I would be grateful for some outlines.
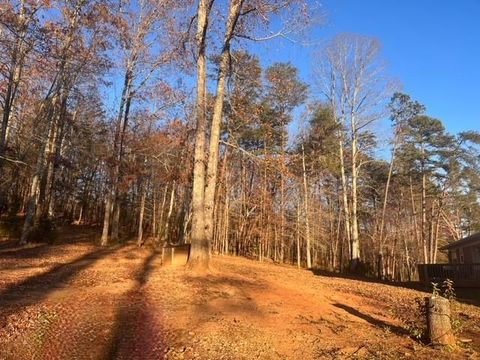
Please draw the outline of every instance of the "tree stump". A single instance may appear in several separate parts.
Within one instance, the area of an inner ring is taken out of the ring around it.
[[[454,345],[456,341],[451,326],[451,318],[450,303],[448,299],[438,296],[426,297],[427,332],[430,343],[434,345]]]

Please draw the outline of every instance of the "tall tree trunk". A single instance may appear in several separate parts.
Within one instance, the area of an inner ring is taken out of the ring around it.
[[[230,44],[234,34],[234,30],[243,4],[243,0],[231,0],[228,18],[218,72],[217,86],[212,119],[210,135],[208,164],[204,203],[205,212],[204,216],[205,226],[205,235],[209,243],[213,240],[214,222],[214,211],[215,193],[217,185],[217,174],[220,132],[223,114],[223,110],[225,86],[225,80],[227,76],[230,60]]]
[[[61,151],[65,135],[65,131],[67,112],[67,106],[68,92],[63,94],[58,115],[55,116],[53,133],[48,145],[47,163],[45,183],[44,198],[39,201],[42,205],[41,213],[41,217],[45,219],[53,219],[54,215],[54,201],[53,194],[54,186],[61,156]],[[75,122],[76,113],[74,111],[72,122]]]
[[[428,247],[427,245],[428,253],[428,259],[429,263],[433,263],[433,257],[434,249],[433,251],[434,243],[434,233],[435,211],[435,201],[434,199],[431,203],[429,214],[428,229]]]
[[[297,267],[301,269],[301,255],[300,236],[300,205],[299,203],[297,207],[296,230],[296,251]],[[307,264],[308,262],[308,257],[307,259]],[[311,262],[310,265],[311,267]]]
[[[229,251],[229,207],[230,199],[228,191],[228,187],[226,187],[227,189],[225,202],[224,213],[224,221],[225,223],[224,228],[223,243],[222,250],[222,254],[224,254],[228,255]]]
[[[143,232],[144,214],[145,210],[146,192],[146,186],[143,186],[143,184],[140,185],[141,189],[141,197],[139,213],[139,219],[138,230],[137,243],[139,247],[143,245]]]
[[[169,227],[173,210],[175,195],[175,181],[172,185],[172,190],[171,188],[169,207],[167,215],[165,222],[165,226],[164,228],[162,242],[168,242],[169,244],[174,243],[169,239],[170,235],[169,232]],[[178,240],[174,242],[177,244]]]
[[[155,188],[156,187],[152,186],[152,200],[153,204],[152,215],[152,228],[151,235],[155,244],[156,241],[157,225],[157,198]]]
[[[206,235],[205,228],[205,152],[206,130],[206,41],[209,16],[211,8],[213,4],[213,0],[200,0],[197,12],[197,28],[196,39],[198,48],[197,69],[197,94],[196,115],[197,119],[195,138],[193,180],[192,201],[192,212],[191,243],[190,254],[188,264],[191,269],[204,269],[209,267],[210,251],[209,240]]]
[[[358,176],[357,157],[357,143],[356,122],[355,117],[351,114],[351,130],[352,134],[351,155],[351,166],[352,186],[351,190],[352,194],[351,199],[352,204],[351,215],[352,225],[351,229],[352,233],[351,238],[351,268],[354,270],[359,262],[360,260],[360,248],[358,228],[357,203],[358,202],[357,189]]]
[[[118,192],[118,185],[121,174],[121,163],[123,155],[123,145],[124,139],[132,97],[132,88],[134,61],[130,59],[125,73],[121,99],[119,107],[115,136],[113,147],[113,159],[114,163],[112,171],[110,175],[110,182],[108,186],[110,189],[105,204],[104,220],[101,241],[101,246],[106,246],[109,242],[109,232],[111,232],[111,240],[115,242],[118,238],[120,207]]]
[[[267,176],[267,164],[266,166],[267,156],[266,143],[264,139],[263,144],[264,164],[263,173],[262,196],[262,205],[261,216],[262,226],[261,237],[262,249],[259,260],[262,261],[265,255],[265,250],[268,246],[268,232],[269,230],[268,225],[267,202],[268,183]]]
[[[384,243],[384,232],[386,211],[388,202],[389,191],[394,165],[394,161],[396,150],[397,142],[397,138],[395,138],[391,156],[387,178],[385,187],[384,192],[381,217],[380,219],[379,232],[378,242],[379,240],[379,275],[378,273],[379,278],[383,278],[383,271],[380,269],[383,269]]]
[[[50,124],[50,129],[46,141],[44,160],[45,164],[42,175],[39,192],[38,203],[36,210],[36,223],[40,219],[45,219],[49,217],[48,210],[48,202],[51,197],[50,194],[52,189],[54,177],[54,155],[56,152],[57,138],[59,135],[59,123],[61,110],[59,109],[58,102],[59,96],[54,96],[53,103],[51,110],[47,112],[48,123]]]
[[[82,203],[81,202],[80,208],[79,215],[75,223],[78,225],[81,224],[83,217],[84,208],[84,204]]]
[[[422,210],[421,219],[421,235],[423,251],[424,260],[426,264],[429,264],[427,245],[426,222],[427,224],[426,209],[426,176],[423,170],[423,165],[422,167],[422,178],[421,201],[421,212]]]
[[[110,225],[110,218],[112,214],[113,210],[113,203],[114,191],[113,187],[109,190],[107,185],[107,195],[105,201],[105,208],[104,215],[102,232],[101,241],[101,245],[103,246],[107,246],[108,244],[108,237]]]
[[[411,177],[410,176],[409,180],[410,198],[412,211],[413,229],[415,239],[418,247],[421,248],[422,246],[422,241],[421,236],[419,236],[418,228],[417,211],[417,210],[414,197],[413,186]],[[428,263],[425,256],[426,252],[424,248],[423,254],[424,258],[424,263]]]
[[[26,216],[23,227],[22,234],[20,240],[20,244],[27,244],[30,240],[30,236],[32,229],[34,225],[35,218],[35,214],[37,209],[40,186],[41,177],[44,171],[45,163],[45,152],[46,142],[42,147],[39,154],[36,165],[35,172],[33,176],[30,188],[27,204]]]
[[[222,253],[221,248],[223,243],[223,239],[225,223],[225,208],[226,206],[225,201],[222,207],[221,204],[222,193],[225,200],[228,195],[228,189],[226,185],[228,174],[227,164],[228,154],[228,148],[226,148],[222,161],[222,164],[219,177],[221,186],[215,197],[216,207],[214,214],[214,216],[217,220],[217,224],[216,229],[214,234],[214,238],[216,246],[215,251],[218,253]]]
[[[163,219],[165,210],[166,201],[168,193],[168,185],[166,185],[163,196],[162,203],[159,213],[158,228],[158,233],[155,235],[158,239],[158,241],[162,241],[163,237],[163,230],[164,228],[163,223]]]
[[[113,197],[112,198],[113,200],[112,217],[110,233],[110,242],[112,243],[116,243],[119,241],[120,237],[119,232],[120,226],[121,204],[122,200],[119,194],[118,193],[118,185],[117,185],[113,188],[115,189],[115,193]]]
[[[281,154],[280,159],[281,163],[280,176],[280,235],[279,233],[280,241],[280,247],[279,260],[282,264],[284,261],[285,239],[285,171],[286,173],[285,164],[285,135],[283,132],[281,142]]]
[[[54,116],[54,109],[56,108],[58,100],[58,96],[54,96],[52,100],[48,99],[44,101],[51,101],[51,104],[45,108],[47,108],[46,114],[48,130],[46,140],[41,145],[35,168],[35,171],[32,180],[28,199],[27,212],[24,222],[20,244],[25,244],[30,241],[30,235],[32,231],[32,228],[37,226],[40,218],[40,198],[43,198],[42,191],[42,181],[44,180],[45,172],[48,161],[48,147],[55,131]]]
[[[335,240],[333,249],[332,254],[332,271],[336,271],[337,266],[338,248],[340,242],[341,222],[342,213],[340,208],[339,207],[338,213],[338,217],[336,229],[335,234]],[[340,267],[340,272],[341,270],[341,265]]]
[[[397,141],[395,141],[392,151],[389,167],[384,193],[380,223],[379,230],[380,253],[382,253],[383,242],[383,238],[385,222],[386,211],[388,202],[389,191],[394,165],[394,159],[396,151]]]
[[[339,151],[340,167],[342,190],[342,201],[344,216],[345,226],[345,230],[347,243],[349,247],[349,256],[351,260],[351,230],[350,211],[348,201],[348,190],[346,176],[345,172],[343,140],[341,138],[339,141]]]
[[[305,156],[304,146],[302,142],[302,159],[303,181],[304,202],[305,224],[305,230],[306,250],[307,268],[309,269],[312,267],[311,252],[310,226],[309,221],[308,188],[308,185],[306,169]]]

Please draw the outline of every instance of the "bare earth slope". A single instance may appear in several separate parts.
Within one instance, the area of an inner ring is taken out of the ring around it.
[[[214,257],[212,273],[205,277],[191,275],[182,268],[161,267],[159,254],[149,249],[139,249],[132,245],[102,249],[87,243],[74,243],[67,245],[45,246],[23,249],[8,246],[0,247],[0,359],[255,359],[332,359],[355,358],[384,359],[451,359],[478,358],[480,331],[480,308],[470,305],[456,305],[461,322],[466,328],[464,335],[475,341],[454,349],[436,350],[411,339],[403,322],[393,315],[396,306],[424,294],[411,290],[391,286],[337,278],[316,276],[308,271],[232,257]]]

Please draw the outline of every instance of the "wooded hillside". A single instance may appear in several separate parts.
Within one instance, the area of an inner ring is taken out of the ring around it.
[[[252,47],[289,41],[301,43],[309,28],[321,26],[322,15],[314,2],[297,0],[168,1],[28,0],[5,0],[0,3],[0,203],[2,234],[18,237],[21,244],[54,240],[56,229],[63,224],[91,225],[99,230],[104,247],[135,238],[140,246],[148,241],[159,245],[191,243],[190,267],[208,267],[210,254],[232,254],[258,259],[340,271],[352,271],[393,280],[415,280],[417,263],[435,263],[441,258],[438,247],[480,229],[480,133],[473,131],[450,134],[439,119],[432,118],[421,101],[401,92],[400,84],[388,71],[377,39],[355,34],[340,34],[319,46],[311,64],[311,78],[303,79],[293,63],[276,63],[260,57]]]

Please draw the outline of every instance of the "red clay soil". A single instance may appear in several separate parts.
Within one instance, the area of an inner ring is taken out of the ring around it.
[[[214,257],[212,271],[206,276],[194,276],[182,267],[161,267],[161,255],[149,249],[139,249],[132,244],[103,249],[88,243],[76,243],[52,246],[40,245],[29,248],[18,248],[0,244],[0,359],[289,359],[452,359],[479,358],[480,344],[480,307],[455,303],[455,327],[464,332],[458,337],[473,340],[448,349],[435,349],[411,338],[408,322],[414,311],[414,299],[426,295],[417,291],[386,285],[332,277],[317,276],[309,271],[233,257]]]

